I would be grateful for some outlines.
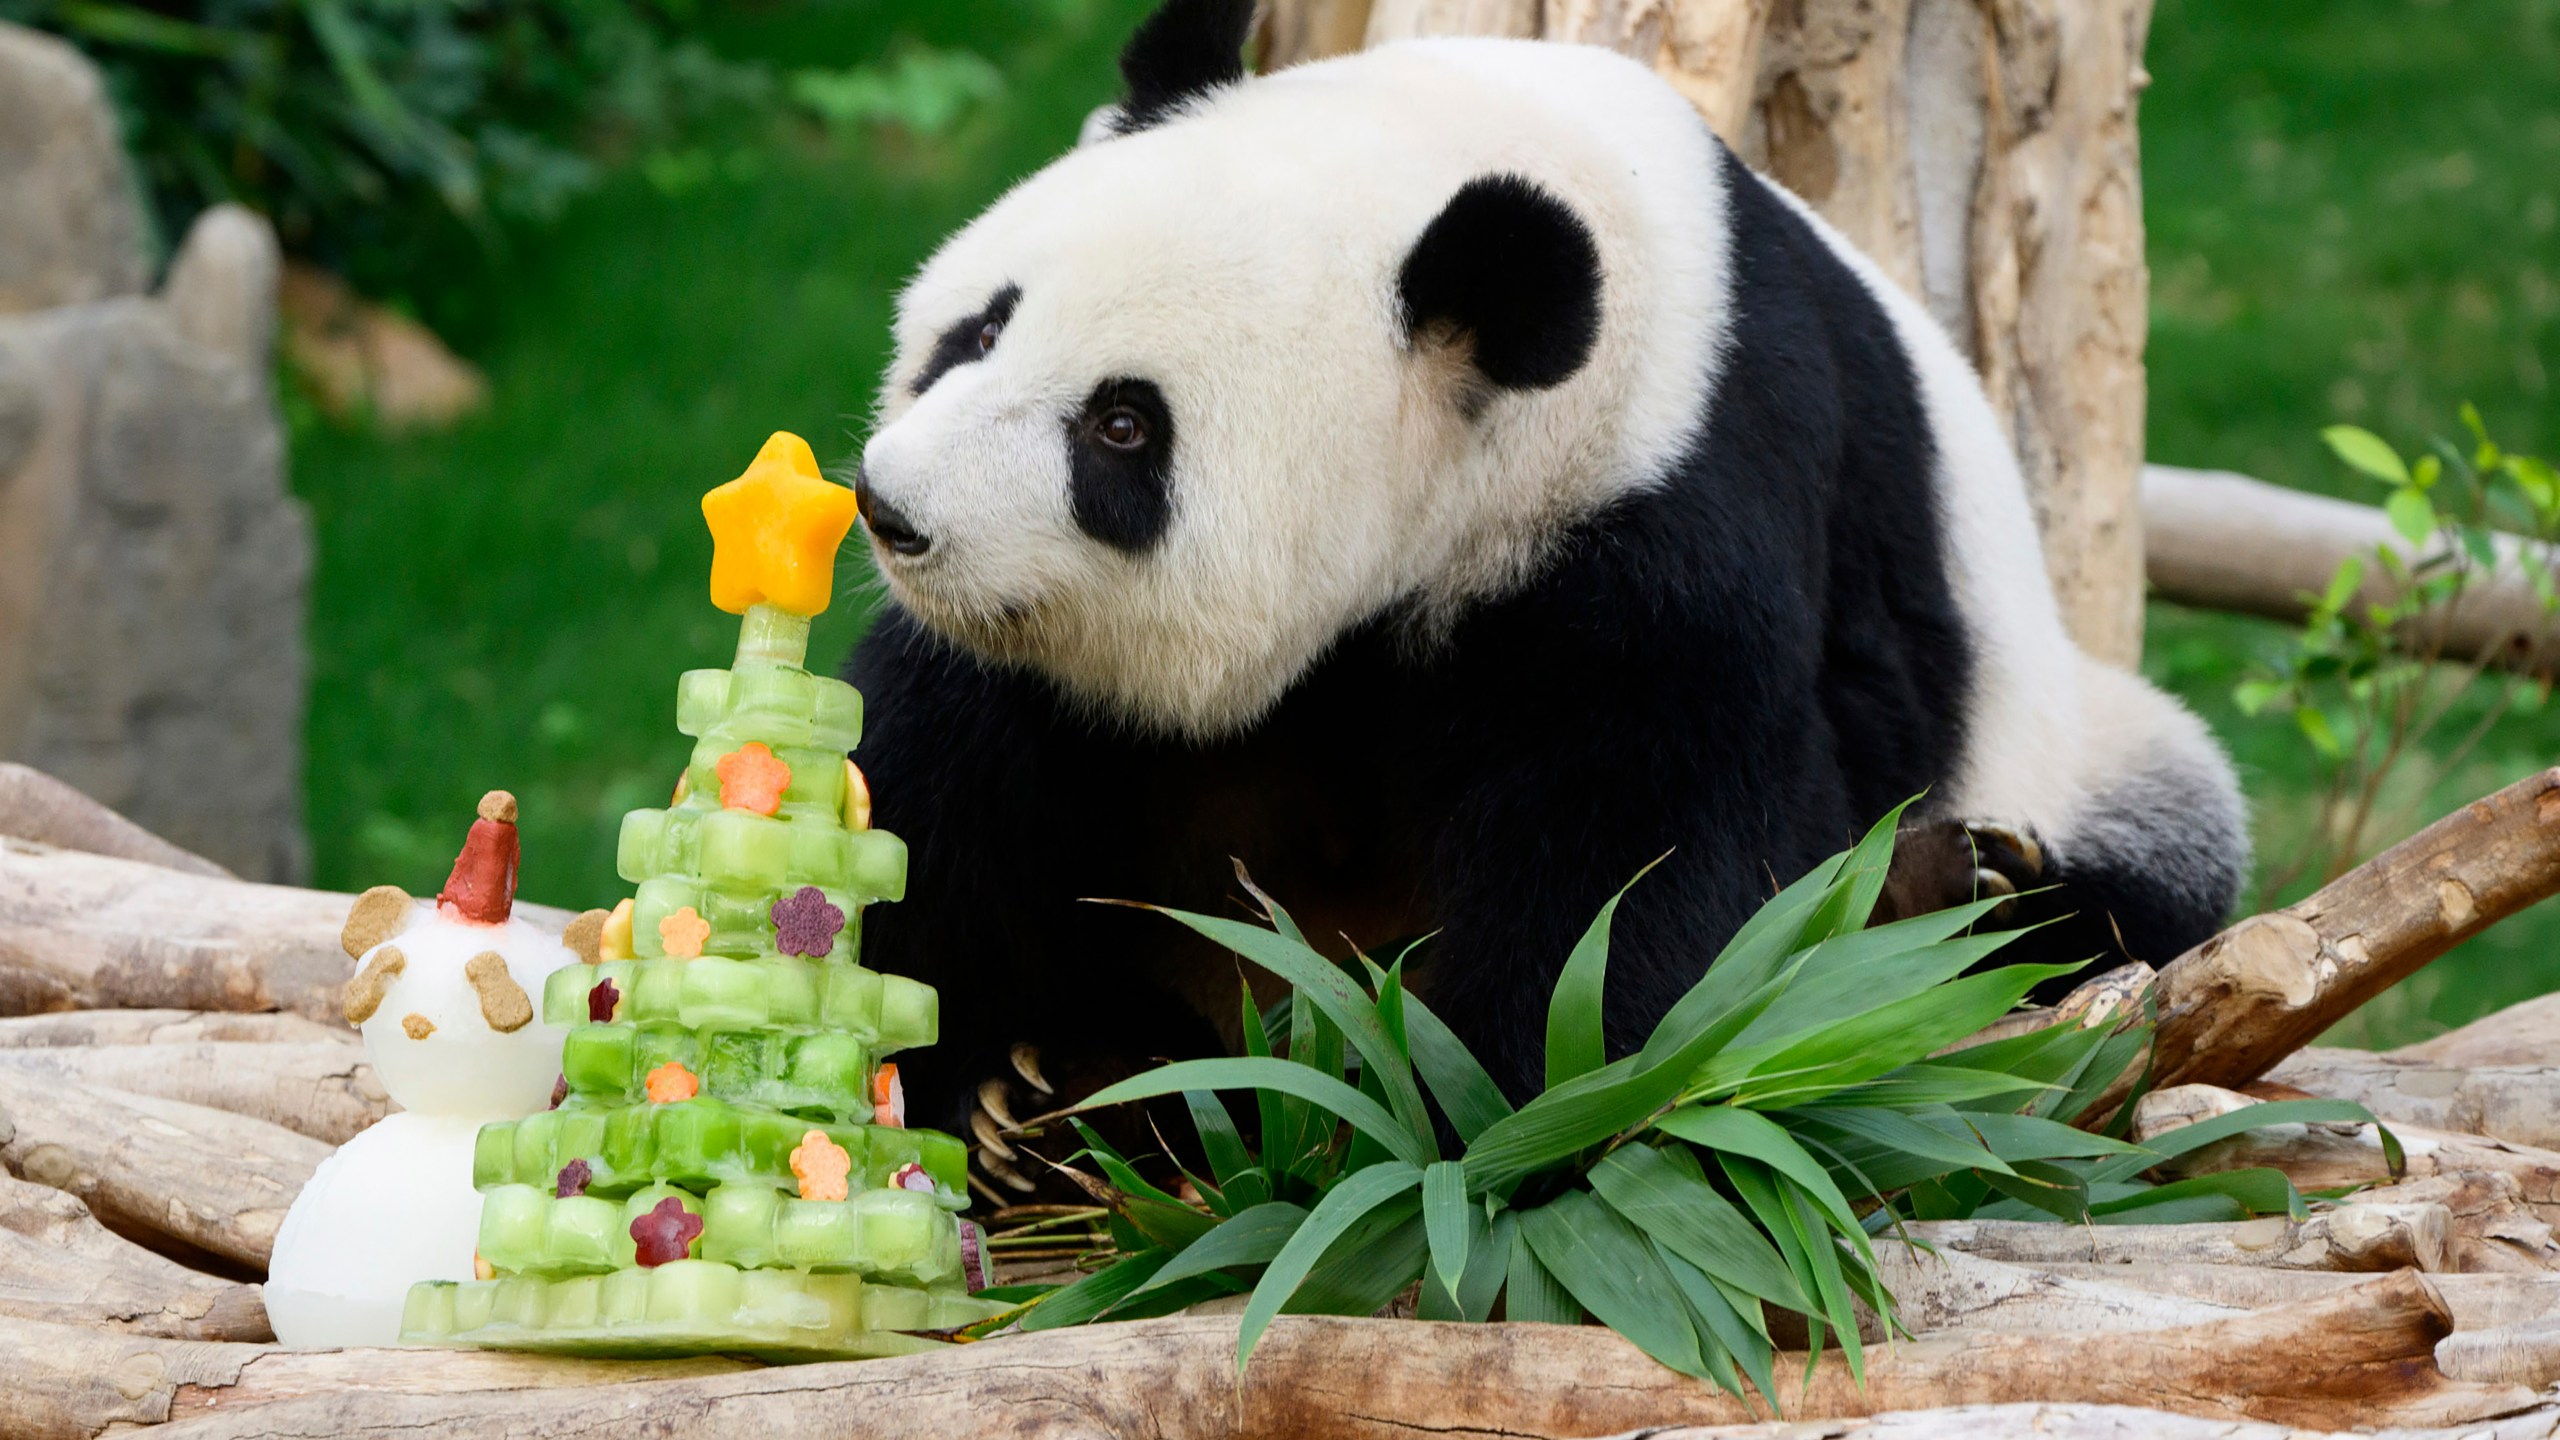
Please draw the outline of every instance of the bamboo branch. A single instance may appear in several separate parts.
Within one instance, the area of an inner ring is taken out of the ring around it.
[[[0,1175],[0,1315],[172,1338],[244,1341],[272,1340],[257,1287],[201,1275],[106,1231],[76,1198],[61,1191]]]
[[[0,1050],[0,1069],[191,1104],[266,1121],[331,1145],[339,1145],[393,1109],[360,1048],[328,1041],[302,1044],[239,1044],[206,1042],[189,1045],[139,1045]]]
[[[2560,768],[2538,773],[2446,817],[2291,907],[2244,921],[2165,966],[2155,987],[2159,1019],[2152,1049],[2154,1083],[2164,1087],[2199,1082],[2230,1086],[2256,1079],[2366,1001],[2463,940],[2560,890]]]
[[[332,1147],[278,1126],[208,1108],[57,1081],[0,1066],[0,1164],[22,1179],[73,1193],[111,1230],[189,1261],[200,1254],[261,1272],[287,1207]]]

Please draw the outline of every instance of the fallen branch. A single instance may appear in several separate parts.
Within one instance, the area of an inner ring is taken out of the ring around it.
[[[2031,1440],[2205,1440],[2363,1440],[2359,1434],[2202,1418],[2120,1406],[2057,1404],[2011,1404],[1900,1412],[1810,1429],[1787,1422],[1739,1426],[1648,1428],[1618,1436],[1613,1440]],[[2560,1406],[2547,1406],[2482,1424],[2390,1432],[2390,1440],[2551,1440],[2560,1434]]]
[[[1876,1245],[1878,1275],[1895,1299],[1898,1317],[1909,1331],[1923,1335],[1933,1332],[2057,1334],[2147,1331],[2228,1319],[2255,1308],[2112,1283],[2106,1272],[2131,1266],[2085,1267],[2094,1273],[2063,1276],[2048,1266],[2010,1264],[1946,1247],[1933,1254],[1897,1244]],[[1882,1340],[1882,1322],[1861,1308],[1862,1337]]]
[[[2516,1198],[2543,1224],[2560,1223],[2560,1153],[2479,1137],[2402,1125],[2390,1127],[2404,1151],[2405,1175],[2394,1175],[2379,1137],[2371,1124],[2271,1124],[2199,1148],[2161,1168],[2180,1177],[2262,1167],[2280,1169],[2302,1190],[2321,1190],[2486,1172],[2507,1176],[2514,1183]],[[2145,1096],[2136,1109],[2131,1132],[2137,1143],[2197,1121],[2239,1111],[2263,1103],[2253,1096],[2205,1085],[2186,1085]]]
[[[0,1050],[129,1045],[190,1044],[200,1042],[255,1044],[337,1043],[352,1047],[360,1044],[360,1034],[340,1018],[327,1023],[288,1013],[247,1013],[169,1009],[112,1009],[72,1011],[0,1018]]]
[[[2034,1267],[2031,1273],[2171,1297],[2206,1305],[2249,1311],[2294,1306],[2325,1298],[2369,1281],[2369,1276],[2350,1273],[2199,1264],[2134,1265],[2058,1264]],[[2560,1275],[2480,1274],[2431,1274],[2426,1281],[2445,1303],[2457,1333],[2524,1323],[2560,1313]]]
[[[143,1335],[204,1340],[261,1341],[272,1338],[257,1288],[195,1272],[120,1238],[102,1227],[78,1199],[64,1192],[0,1175],[0,1316],[88,1326]]]
[[[330,1041],[300,1044],[199,1043],[0,1050],[0,1069],[192,1104],[269,1122],[332,1145],[341,1144],[393,1108],[361,1049]]]
[[[2267,1073],[2266,1080],[2311,1094],[2358,1101],[2384,1121],[2485,1136],[2525,1145],[2560,1149],[2560,1069],[2539,1066],[2464,1067],[2355,1050],[2314,1047],[2295,1053]],[[2560,1050],[2546,1050],[2544,1054],[2560,1058]]]
[[[2560,1379],[2560,1320],[2546,1318],[2511,1326],[2450,1335],[2438,1344],[2436,1354],[2439,1369],[2453,1378],[2482,1383],[2526,1385],[2541,1391]]]
[[[2560,768],[2536,774],[2446,817],[2291,907],[2244,921],[2163,967],[2155,991],[2159,1021],[2152,1048],[2154,1083],[2164,1087],[2199,1082],[2230,1086],[2254,1080],[2366,1001],[2471,935],[2560,890]]]
[[[66,783],[22,764],[0,761],[0,834],[46,845],[140,862],[208,877],[233,878],[226,868],[166,841]]]
[[[2525,1203],[2516,1173],[2475,1170],[2445,1170],[2438,1163],[2433,1174],[2358,1191],[2342,1202],[2349,1207],[2371,1204],[2426,1204],[2444,1207],[2451,1219],[2451,1269],[2464,1274],[2546,1275],[2560,1270],[2560,1242],[2555,1242],[2553,1226]]]
[[[2370,562],[2379,546],[2390,545],[2416,567],[2447,550],[2445,537],[2436,535],[2414,552],[2381,509],[2283,487],[2231,473],[2149,465],[2142,470],[2140,491],[2146,576],[2159,595],[2182,604],[2297,621],[2309,612],[2303,596],[2325,592],[2341,561],[2353,556]],[[2544,674],[2560,666],[2560,639],[2523,574],[2526,566],[2553,564],[2551,552],[2511,536],[2498,536],[2496,570],[2470,584],[2450,616],[2402,637],[2413,651],[2464,661],[2485,655],[2497,663]],[[2400,586],[2381,565],[2370,563],[2353,608],[2399,599]]]
[[[1234,1318],[1190,1316],[1000,1339],[925,1356],[599,1388],[393,1396],[359,1389],[214,1414],[175,1425],[158,1440],[280,1435],[397,1436],[450,1432],[523,1439],[594,1435],[640,1416],[661,1440],[796,1440],[841,1429],[848,1414],[896,1415],[900,1431],[978,1434],[998,1414],[1009,1434],[1070,1435],[1405,1437],[1419,1427],[1450,1436],[1582,1436],[1673,1424],[1730,1424],[1753,1419],[1733,1397],[1665,1369],[1600,1327],[1475,1326],[1289,1316],[1274,1323],[1239,1380]],[[1790,1411],[1798,1417],[1850,1416],[2022,1399],[2135,1406],[2299,1425],[2440,1425],[2518,1412],[2533,1404],[2531,1390],[2446,1381],[2432,1367],[2431,1348],[2450,1328],[2442,1305],[2419,1277],[2404,1271],[2292,1309],[2150,1332],[2135,1346],[2122,1335],[1977,1335],[1916,1340],[1870,1354],[1863,1391],[1832,1353],[1800,1391],[1801,1357],[1780,1357]]]
[[[290,1201],[332,1147],[272,1124],[200,1106],[66,1083],[0,1066],[0,1164],[19,1178],[75,1194],[107,1227],[150,1247],[193,1261],[197,1252],[261,1272]]]
[[[164,1008],[236,1011],[292,1011],[325,1023],[339,1018],[339,992],[353,969],[338,940],[353,898],[327,892],[241,882],[0,837],[0,1014],[20,1015],[67,1009]],[[557,930],[571,917],[546,907],[518,904],[516,913]]]
[[[1985,1259],[2023,1265],[2082,1263],[2119,1265],[2206,1264],[2298,1270],[2376,1272],[2406,1267],[2432,1271],[2447,1268],[2451,1217],[2442,1205],[2343,1206],[2297,1222],[2279,1216],[2237,1222],[2151,1225],[2067,1225],[2039,1222],[1980,1220],[1920,1222],[1903,1227],[1916,1240]]]

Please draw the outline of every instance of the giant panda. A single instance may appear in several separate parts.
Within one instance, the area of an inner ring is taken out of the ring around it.
[[[942,987],[945,1037],[906,1078],[920,1115],[962,1125],[977,1091],[998,1117],[1026,1098],[1006,1061],[1039,1084],[1235,1043],[1238,965],[1160,916],[1078,902],[1109,897],[1242,916],[1235,860],[1337,953],[1427,934],[1412,981],[1517,1101],[1538,1088],[1544,1007],[1562,961],[1603,900],[1666,851],[1616,915],[1605,1026],[1614,1049],[1631,1049],[1760,901],[1911,796],[1914,835],[1887,901],[1917,908],[2012,889],[2038,958],[2164,960],[2214,931],[2246,868],[2245,818],[2230,766],[2199,722],[2159,690],[2076,650],[2060,621],[2019,468],[1975,376],[1928,314],[1803,205],[1741,164],[1671,87],[1601,48],[1487,39],[1412,40],[1248,80],[1241,62],[1251,0],[1168,0],[1123,52],[1127,97],[936,252],[899,301],[893,360],[854,483],[887,604],[848,667],[874,717],[861,758],[878,781],[878,818],[913,844],[910,897],[867,920],[870,961]]]

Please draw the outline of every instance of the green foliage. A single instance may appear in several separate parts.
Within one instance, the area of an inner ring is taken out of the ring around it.
[[[207,204],[236,199],[271,216],[290,247],[346,269],[359,284],[394,284],[441,238],[497,242],[509,227],[548,221],[620,162],[635,162],[658,190],[682,194],[720,173],[752,173],[784,117],[802,112],[836,130],[886,126],[934,137],[1002,89],[1002,74],[978,54],[907,43],[878,65],[782,70],[766,62],[725,58],[686,32],[699,21],[694,0],[212,0],[146,5],[93,0],[0,0],[0,17],[57,33],[84,49],[105,71],[162,232],[172,235]]]
[[[2321,433],[2332,453],[2361,477],[2386,487],[2384,510],[2401,541],[2343,559],[2322,594],[2304,597],[2310,611],[2298,636],[2276,664],[2239,682],[2232,698],[2245,715],[2284,714],[2320,759],[2332,819],[2279,874],[2274,889],[2307,872],[2329,878],[2361,860],[2369,836],[2402,828],[2397,817],[2377,814],[2384,785],[2394,768],[2413,761],[2447,769],[2458,765],[2504,715],[2539,709],[2548,697],[2549,678],[2492,669],[2506,646],[2529,652],[2549,639],[2560,616],[2547,547],[2560,539],[2560,478],[2544,460],[2503,450],[2489,435],[2475,406],[2460,409],[2466,440],[2437,439],[2413,460],[2362,427],[2335,424]],[[2465,603],[2485,582],[2521,584],[2539,601],[2537,624],[2478,654],[2453,652],[2447,638]],[[2427,745],[2444,721],[2478,691],[2488,692],[2465,733],[2446,746]]]
[[[1599,1319],[1669,1366],[1779,1407],[1767,1307],[1804,1315],[1816,1353],[1834,1340],[1862,1374],[1854,1305],[1893,1310],[1875,1269],[1872,1237],[1905,1219],[1979,1216],[2105,1224],[2303,1213],[2303,1200],[2279,1172],[2258,1170],[2152,1185],[2145,1169],[2244,1127],[2232,1117],[2183,1129],[2146,1148],[2071,1126],[2142,1056],[2148,1027],[2061,1027],[1951,1050],[2066,967],[2017,965],[1968,973],[2009,937],[1968,935],[1988,903],[1873,928],[1864,925],[1891,859],[1898,813],[1768,902],[1634,1055],[1607,1061],[1599,1026],[1614,898],[1566,962],[1548,1009],[1545,1090],[1514,1111],[1393,966],[1362,960],[1366,985],[1308,948],[1286,911],[1262,895],[1268,927],[1171,910],[1162,912],[1291,985],[1290,1057],[1278,1058],[1249,1003],[1245,1057],[1177,1062],[1101,1091],[1093,1107],[1177,1093],[1187,1097],[1211,1174],[1193,1177],[1197,1207],[1162,1192],[1088,1130],[1086,1151],[1113,1193],[1121,1256],[1107,1267],[1028,1303],[1024,1329],[1151,1315],[1220,1295],[1246,1294],[1239,1366],[1278,1313],[1366,1313],[1413,1286],[1424,1319]],[[2371,1119],[2356,1105],[2318,1100],[2253,1108],[2244,1124]],[[1256,1154],[1215,1091],[1255,1093],[1264,1147]],[[1424,1095],[1448,1116],[1461,1153],[1445,1154]]]

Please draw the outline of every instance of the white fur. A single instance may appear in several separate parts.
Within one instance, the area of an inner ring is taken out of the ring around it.
[[[1656,476],[1696,431],[1726,331],[1722,232],[1698,222],[1722,205],[1713,143],[1679,96],[1608,51],[1479,40],[1420,41],[1290,70],[1213,96],[1177,123],[1081,147],[1020,185],[937,254],[902,298],[895,363],[864,460],[867,485],[933,537],[933,550],[911,561],[874,549],[893,591],[922,617],[990,653],[1034,662],[1100,707],[1141,724],[1198,735],[1230,731],[1255,719],[1348,627],[1408,595],[1442,611],[1520,583],[1565,522]],[[1451,400],[1459,369],[1405,351],[1395,279],[1404,256],[1443,204],[1470,178],[1517,173],[1556,193],[1594,229],[1604,273],[1603,325],[1589,364],[1550,391],[1496,395],[1472,425]],[[1132,559],[1078,533],[1069,511],[1063,420],[1099,380],[1138,375],[1162,385],[1175,419],[1174,521],[1160,548]],[[1008,283],[1022,287],[1022,302],[992,355],[953,370],[919,400],[906,392],[939,334]]]

